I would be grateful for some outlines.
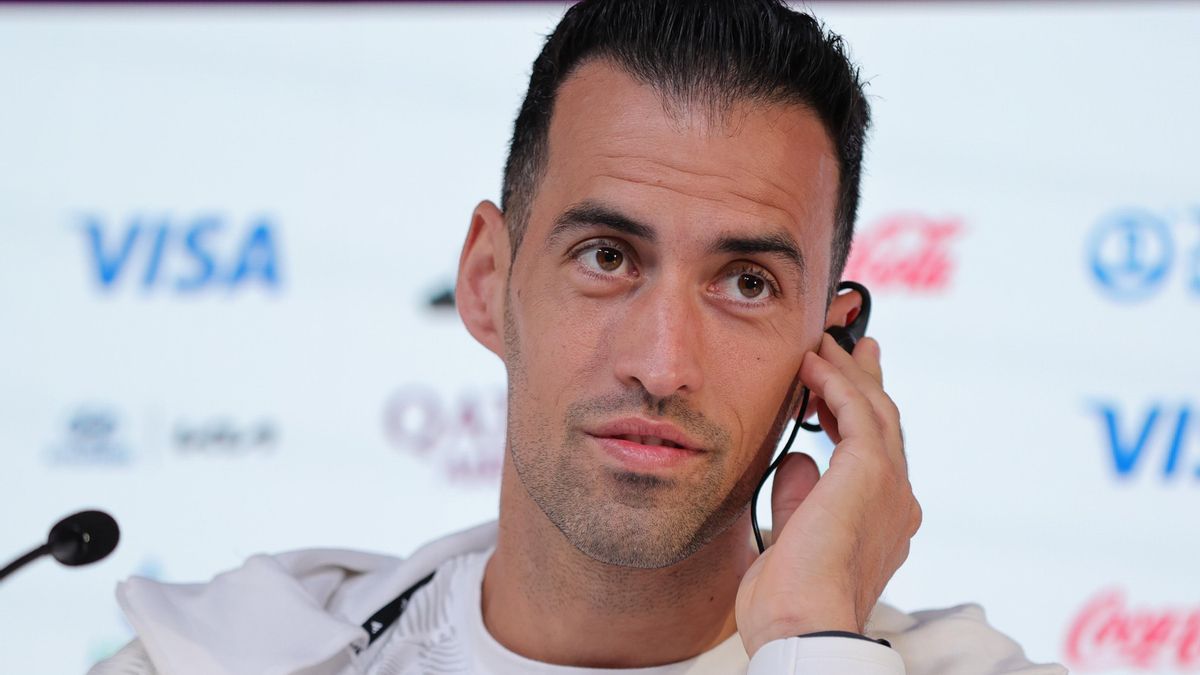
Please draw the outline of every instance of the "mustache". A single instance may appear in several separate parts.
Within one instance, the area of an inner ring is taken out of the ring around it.
[[[657,398],[642,390],[631,389],[602,395],[573,403],[566,409],[566,420],[570,428],[576,429],[608,418],[638,414],[654,419],[673,422],[692,438],[701,440],[706,448],[712,450],[724,450],[731,446],[731,433],[691,406],[685,398],[679,395]]]

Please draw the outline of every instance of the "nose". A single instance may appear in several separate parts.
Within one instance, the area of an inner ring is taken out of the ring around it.
[[[703,384],[702,354],[703,346],[703,331],[699,323],[700,313],[696,298],[690,294],[685,284],[664,278],[645,288],[630,302],[629,311],[615,337],[614,351],[616,375],[621,382],[628,385],[639,384],[652,398],[661,399],[677,394],[696,392]]]

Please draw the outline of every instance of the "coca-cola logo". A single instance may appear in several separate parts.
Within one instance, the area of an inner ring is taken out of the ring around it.
[[[1088,602],[1070,626],[1066,639],[1065,654],[1067,662],[1074,670],[1092,672],[1114,669],[1128,669],[1158,672],[1192,672],[1200,670],[1200,607],[1155,609],[1129,607],[1122,592],[1115,588],[1100,593]]]
[[[936,218],[915,214],[893,214],[876,221],[855,238],[843,277],[862,282],[873,290],[899,289],[917,292],[937,292],[947,290],[955,268],[951,247],[954,240],[964,229],[959,218]]]
[[[505,440],[507,403],[505,390],[501,387],[488,391],[462,391],[449,396],[427,385],[415,384],[400,388],[386,401],[383,418],[385,434],[391,445],[401,451],[435,464],[450,482],[495,486],[501,473]]]

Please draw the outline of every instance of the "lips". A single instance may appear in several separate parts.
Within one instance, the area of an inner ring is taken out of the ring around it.
[[[612,437],[621,440],[627,441],[631,443],[649,446],[664,446],[670,448],[676,448],[683,449],[683,446],[671,440],[655,436],[647,435],[623,434],[623,435]]]
[[[671,468],[704,455],[698,442],[693,440],[673,425],[639,418],[626,418],[608,423],[587,432],[610,459],[618,461],[623,470],[651,473]]]
[[[645,419],[640,417],[628,417],[611,421],[585,431],[595,437],[621,440],[638,445],[700,451],[701,443],[692,439],[672,423]]]

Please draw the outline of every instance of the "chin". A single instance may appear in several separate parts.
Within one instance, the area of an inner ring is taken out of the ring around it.
[[[509,454],[515,475],[529,498],[573,547],[589,558],[603,564],[634,569],[659,569],[674,566],[690,558],[723,533],[744,513],[756,482],[747,480],[750,470],[731,486],[723,477],[722,466],[712,466],[699,477],[688,480],[676,474],[655,475],[606,467],[591,460],[584,446],[564,442],[565,451],[552,457],[529,451],[531,447],[513,442],[510,436]]]
[[[687,513],[687,518],[671,518],[668,510],[650,511],[643,509],[634,509],[610,502],[602,507],[551,519],[572,545],[589,558],[608,565],[640,569],[659,569],[675,565],[689,558],[729,527],[737,518],[714,518],[714,513],[698,521],[695,511]]]

